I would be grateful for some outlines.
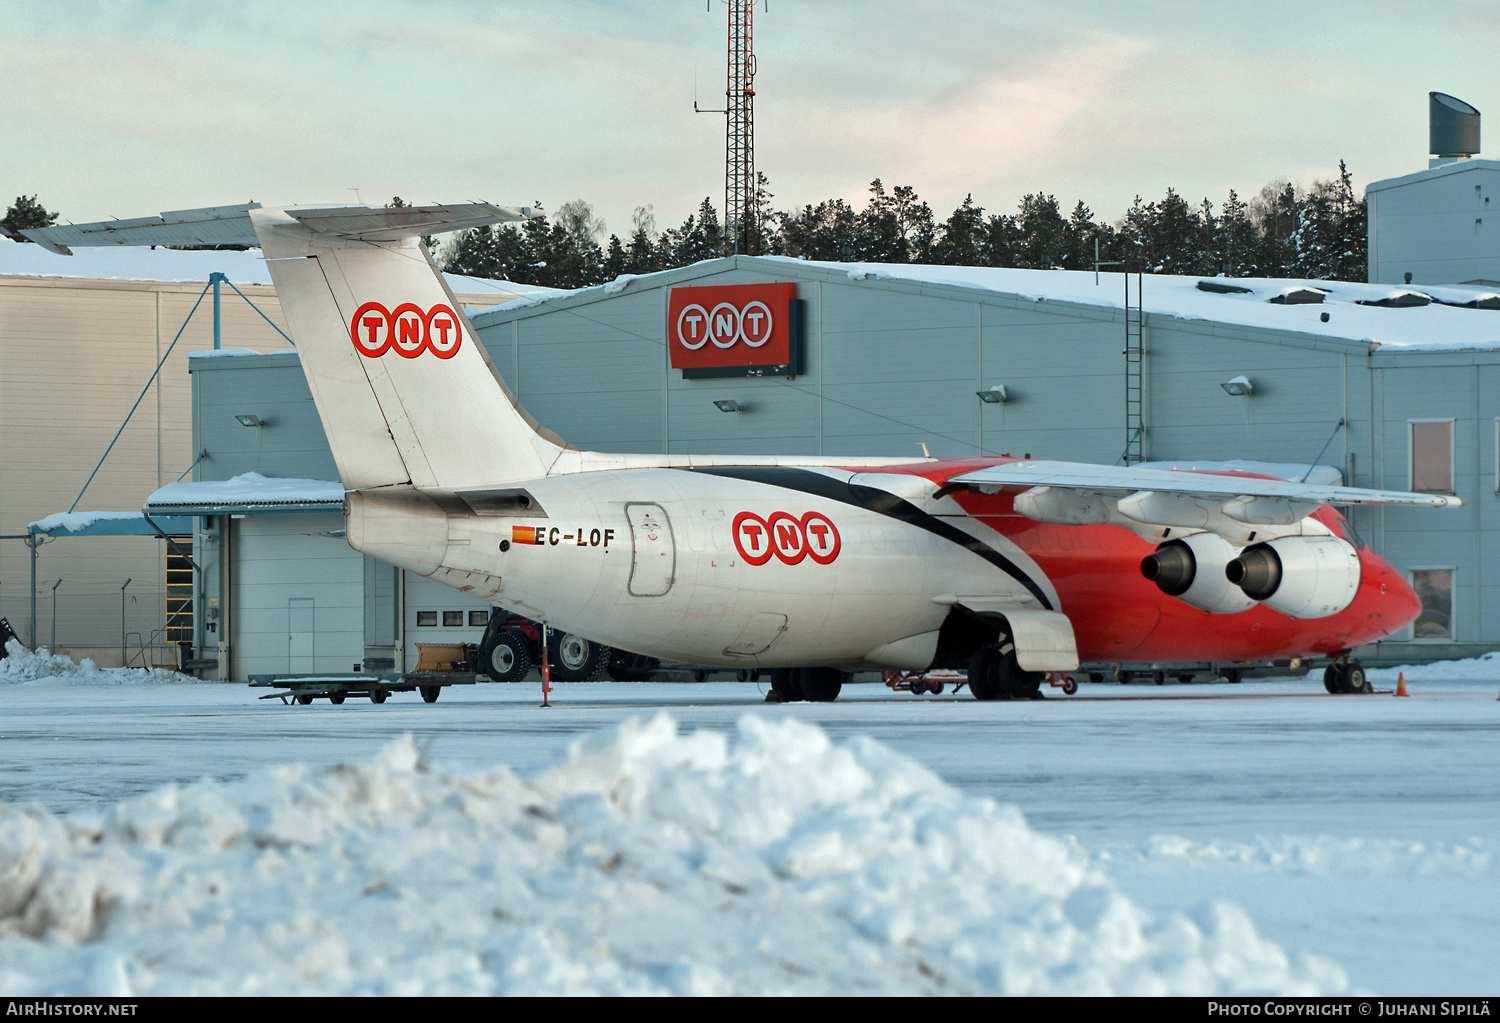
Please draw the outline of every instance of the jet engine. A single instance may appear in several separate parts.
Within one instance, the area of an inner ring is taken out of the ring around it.
[[[1226,565],[1225,574],[1228,581],[1238,586],[1246,596],[1290,617],[1302,619],[1321,618],[1336,614],[1352,604],[1360,583],[1361,573],[1358,553],[1348,542],[1333,536],[1301,536],[1281,538],[1247,548]]]
[[[1239,549],[1214,533],[1198,533],[1162,544],[1141,562],[1142,575],[1154,582],[1162,592],[1200,609],[1214,614],[1232,614],[1252,608],[1256,602],[1226,578],[1226,567],[1239,553]]]

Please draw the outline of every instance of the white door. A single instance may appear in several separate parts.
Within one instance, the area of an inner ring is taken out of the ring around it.
[[[675,569],[675,547],[670,523],[664,510],[655,503],[628,503],[625,509],[632,529],[633,559],[628,591],[631,595],[644,597],[665,595],[672,586]]]
[[[288,602],[289,661],[288,672],[314,672],[315,598],[290,598]]]

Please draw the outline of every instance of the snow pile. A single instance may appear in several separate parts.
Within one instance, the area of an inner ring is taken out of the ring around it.
[[[17,639],[6,642],[6,656],[0,659],[0,685],[26,684],[44,681],[50,684],[111,686],[180,683],[197,683],[198,679],[165,669],[116,668],[100,669],[92,659],[86,658],[77,664],[65,654],[52,654],[45,648],[30,652]],[[4,881],[0,878],[0,915],[5,904]],[[6,869],[5,856],[0,852],[0,873]]]
[[[1492,651],[1475,658],[1456,660],[1436,661],[1424,664],[1411,664],[1385,668],[1367,670],[1367,676],[1373,681],[1395,683],[1399,674],[1404,674],[1407,683],[1465,681],[1500,682],[1500,652]]]
[[[1319,958],[1292,961],[1236,908],[1220,904],[1156,922],[1125,897],[1078,846],[1032,832],[1017,811],[960,794],[916,763],[867,738],[836,747],[815,725],[746,715],[733,742],[716,732],[681,735],[665,714],[574,745],[562,763],[527,781],[502,768],[472,773],[430,768],[410,736],[392,743],[370,764],[322,769],[275,767],[238,782],[163,788],[93,819],[59,818],[37,809],[0,809],[0,994],[265,994],[1240,993],[1328,994],[1348,987],[1343,971]]]

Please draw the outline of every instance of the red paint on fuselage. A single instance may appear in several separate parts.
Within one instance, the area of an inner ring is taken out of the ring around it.
[[[1049,577],[1074,628],[1080,659],[1085,662],[1136,661],[1159,662],[1258,660],[1334,654],[1386,637],[1416,620],[1421,602],[1407,582],[1368,546],[1362,546],[1336,510],[1326,505],[1312,516],[1359,548],[1361,583],[1354,601],[1343,612],[1321,619],[1294,619],[1262,605],[1232,615],[1210,614],[1165,594],[1141,575],[1140,564],[1158,546],[1117,525],[1071,526],[1035,522],[1013,511],[1014,493],[986,495],[961,490],[951,495],[966,513],[1018,544]],[[883,468],[879,472],[920,475],[939,485],[957,474],[1020,460],[1004,457],[930,462]],[[1245,473],[1220,473],[1264,478]]]

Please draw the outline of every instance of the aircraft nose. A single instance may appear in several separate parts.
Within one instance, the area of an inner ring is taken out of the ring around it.
[[[1422,611],[1421,600],[1402,574],[1382,558],[1366,548],[1366,579],[1388,634],[1413,623]]]

